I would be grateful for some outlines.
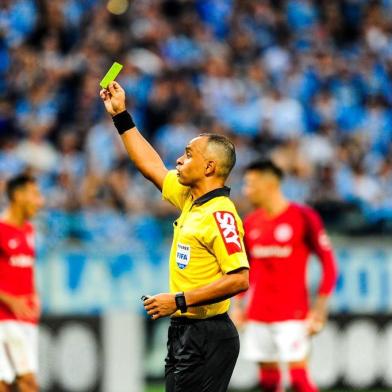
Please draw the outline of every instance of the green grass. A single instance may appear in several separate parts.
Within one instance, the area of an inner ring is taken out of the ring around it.
[[[164,392],[164,386],[162,385],[150,385],[149,387],[148,385],[146,392]]]
[[[163,383],[162,385],[153,384],[155,385],[149,385],[146,390],[145,392],[164,392],[164,387]],[[387,389],[381,389],[375,390],[361,390],[361,392],[385,392],[389,390]],[[343,390],[334,389],[329,392],[348,392],[347,390]],[[329,391],[325,391],[323,392],[327,392]],[[355,390],[350,390],[353,391]]]

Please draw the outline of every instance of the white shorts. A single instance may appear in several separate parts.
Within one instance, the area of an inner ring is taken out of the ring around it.
[[[16,376],[22,375],[28,373],[37,373],[38,367],[38,329],[37,325],[28,323],[10,320],[11,321],[0,321],[0,381],[10,384],[14,381]]]
[[[249,360],[257,362],[294,362],[303,360],[308,356],[310,348],[310,338],[307,330],[305,321],[301,320],[291,320],[282,322],[268,323],[249,321],[246,326],[243,338],[243,347],[244,357]]]

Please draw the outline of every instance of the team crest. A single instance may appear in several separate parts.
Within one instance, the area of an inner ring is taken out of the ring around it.
[[[10,249],[16,249],[18,247],[19,243],[17,239],[11,239],[8,241],[8,245]]]
[[[286,223],[282,223],[277,226],[274,231],[274,237],[277,241],[282,242],[286,242],[290,240],[293,236],[293,231],[292,227],[288,224]]]
[[[177,243],[176,260],[177,264],[180,269],[184,269],[189,264],[190,258],[190,246],[185,244]]]

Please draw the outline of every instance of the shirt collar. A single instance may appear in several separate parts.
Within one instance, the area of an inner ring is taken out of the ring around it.
[[[223,187],[219,188],[218,188],[208,192],[194,201],[193,205],[199,206],[207,202],[216,197],[224,196],[229,198],[230,194],[230,188],[226,186]]]

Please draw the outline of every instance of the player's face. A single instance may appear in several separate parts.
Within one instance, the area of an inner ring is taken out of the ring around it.
[[[242,190],[242,192],[252,205],[259,207],[263,207],[272,190],[276,187],[276,182],[274,178],[268,173],[257,171],[247,171],[244,177],[244,184]]]
[[[191,186],[199,181],[205,177],[205,171],[206,159],[204,154],[206,149],[207,143],[207,137],[198,137],[191,140],[189,144],[186,147],[183,155],[177,159],[176,165],[177,173],[179,181],[182,185]]]
[[[15,195],[15,200],[21,208],[22,208],[27,219],[30,219],[34,217],[44,205],[44,199],[37,184],[32,182],[27,184],[22,188],[17,191]]]

